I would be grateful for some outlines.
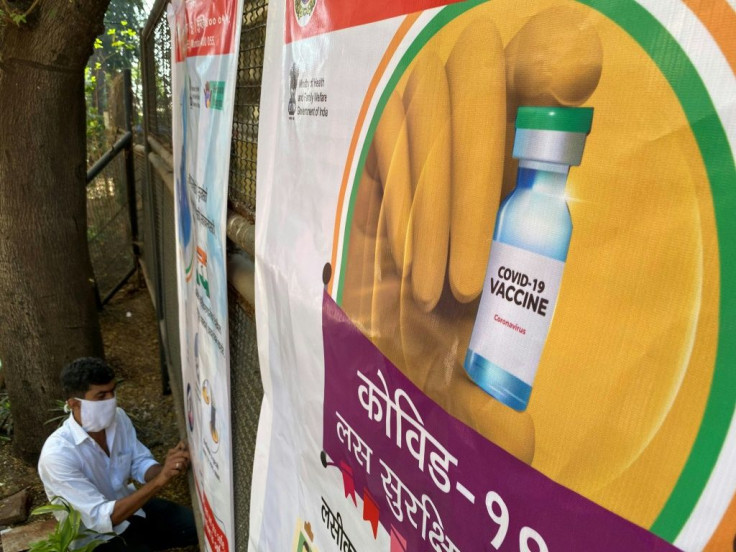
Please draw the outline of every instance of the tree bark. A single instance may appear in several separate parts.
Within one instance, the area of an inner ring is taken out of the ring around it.
[[[86,133],[83,72],[95,38],[103,30],[102,21],[108,2],[104,0],[43,0],[20,28],[8,23],[0,40],[0,225],[0,353],[14,421],[13,454],[26,461],[35,462],[46,437],[54,428],[43,423],[54,415],[49,411],[62,396],[59,375],[61,368],[73,358],[103,354],[86,233]]]

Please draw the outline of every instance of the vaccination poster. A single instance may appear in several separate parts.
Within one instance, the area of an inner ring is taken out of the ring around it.
[[[252,489],[249,551],[513,552],[732,551],[736,537],[736,101],[736,13],[731,0],[538,0],[345,2],[340,0],[271,0],[269,8],[260,115],[256,226],[256,320],[264,390]]]
[[[242,4],[234,0],[173,0],[167,9],[172,41],[172,102],[177,275],[182,375],[187,435],[206,548],[211,552],[227,552],[233,550],[233,499],[227,287],[225,256],[227,189]]]

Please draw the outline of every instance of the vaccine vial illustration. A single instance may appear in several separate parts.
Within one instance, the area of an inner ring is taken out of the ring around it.
[[[464,365],[469,377],[487,393],[515,410],[524,411],[527,407],[537,369],[554,313],[572,233],[572,223],[565,196],[565,188],[570,167],[580,165],[587,136],[591,129],[593,108],[535,107],[519,107],[517,114],[513,157],[519,159],[516,187],[500,206],[495,225],[491,250],[479,307]]]

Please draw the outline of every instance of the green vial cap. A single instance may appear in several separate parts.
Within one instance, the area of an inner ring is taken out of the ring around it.
[[[591,129],[593,114],[593,108],[587,107],[580,108],[562,107],[538,107],[524,106],[517,109],[516,129],[548,130],[589,134]]]

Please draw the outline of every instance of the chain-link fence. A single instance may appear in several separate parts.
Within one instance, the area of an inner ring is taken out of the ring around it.
[[[166,144],[171,144],[171,46],[170,33],[165,14],[165,10],[159,9],[159,5],[163,6],[163,2],[157,2],[151,14],[154,24],[149,31],[150,19],[143,36],[142,55],[144,67],[144,104],[147,132]]]
[[[137,191],[141,189],[142,179],[136,179],[132,129],[132,97],[130,73],[124,72],[110,79],[109,87],[104,96],[108,98],[105,114],[108,121],[106,132],[110,136],[105,140],[112,146],[89,168],[87,176],[87,228],[88,246],[94,274],[99,303],[104,304],[136,270],[137,243],[135,243],[137,231]]]
[[[94,273],[101,300],[108,297],[128,276],[135,268],[130,226],[124,158],[119,154],[106,168],[87,185],[87,227],[88,245]]]
[[[233,467],[235,514],[236,551],[247,548],[250,498],[250,482],[252,474],[258,418],[263,392],[259,367],[253,307],[234,290],[229,295],[229,318],[231,365],[231,386],[233,390],[231,421],[234,456]]]
[[[238,73],[233,126],[230,173],[229,200],[234,210],[253,221],[255,213],[256,169],[259,109],[268,1],[264,0],[245,3],[243,17],[238,66]]]
[[[231,285],[228,293],[230,342],[231,400],[235,536],[234,550],[247,549],[251,478],[259,411],[263,394],[258,359],[252,285],[253,227],[255,212],[257,143],[260,94],[268,1],[264,0],[246,1],[243,14],[230,165],[228,232],[228,256],[240,259],[227,269]],[[182,421],[181,396],[182,388],[176,276],[174,211],[171,145],[171,64],[170,35],[165,15],[165,0],[156,0],[141,38],[144,106],[144,127],[146,134],[146,185],[143,196],[143,221],[141,230],[144,268],[159,318],[162,359],[170,377],[170,383]],[[251,277],[239,278],[237,273],[248,272]]]

